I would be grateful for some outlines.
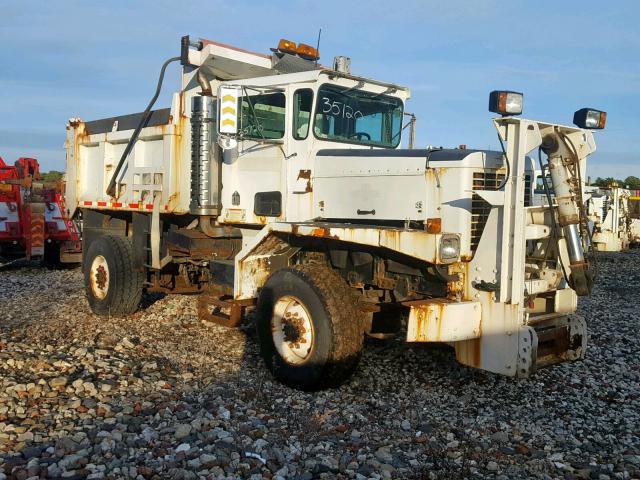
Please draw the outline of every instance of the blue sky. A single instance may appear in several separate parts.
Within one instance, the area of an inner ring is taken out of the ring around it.
[[[640,176],[640,30],[637,25],[640,1],[576,1],[474,0],[420,1],[416,0],[351,2],[330,0],[271,2],[218,1],[182,2],[160,0],[146,1],[53,1],[3,0],[0,18],[0,156],[11,163],[19,156],[36,156],[45,169],[64,169],[65,125],[69,117],[78,116],[86,120],[141,111],[152,95],[162,61],[179,53],[179,38],[185,34],[212,39],[265,53],[281,38],[315,44],[318,28],[322,27],[321,62],[331,64],[334,54],[351,56],[353,73],[410,86],[413,95],[406,109],[418,115],[417,145],[499,147],[487,107],[489,90],[508,89],[525,92],[525,117],[570,124],[574,110],[588,105],[609,112],[607,130],[595,134],[599,150],[590,158],[589,176]],[[168,106],[170,92],[178,88],[179,68],[172,66],[158,106]]]

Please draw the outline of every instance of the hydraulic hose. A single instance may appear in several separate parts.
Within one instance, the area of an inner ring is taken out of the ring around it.
[[[495,189],[498,190],[498,191],[502,189],[506,184],[508,180],[509,180],[511,167],[510,164],[503,141],[499,134],[498,133],[498,137],[506,164],[506,173],[504,178],[500,185]]]
[[[155,93],[142,115],[139,123],[134,131],[133,135],[129,140],[112,176],[106,191],[107,195],[114,197],[115,195],[116,180],[127,158],[134,146],[142,129],[148,121],[150,117],[152,108],[160,94],[166,69],[170,63],[181,60],[181,57],[173,57],[164,62],[161,69]]]

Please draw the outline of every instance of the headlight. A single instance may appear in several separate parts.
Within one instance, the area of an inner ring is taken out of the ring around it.
[[[606,112],[588,108],[584,108],[574,112],[573,123],[580,128],[593,129],[604,129],[606,122]]]
[[[458,236],[443,236],[440,240],[439,251],[439,255],[440,261],[445,263],[455,261],[459,257],[460,249],[460,242]]]
[[[523,110],[523,94],[521,93],[509,91],[493,91],[490,93],[489,106],[489,111],[500,114],[504,116],[509,115],[520,115]]]

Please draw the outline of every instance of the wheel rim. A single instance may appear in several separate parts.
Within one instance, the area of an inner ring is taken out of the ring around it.
[[[313,350],[314,332],[310,314],[300,300],[290,295],[279,298],[274,307],[271,325],[273,341],[276,349],[285,362],[294,365],[302,364],[310,357]]]
[[[102,255],[97,255],[92,262],[90,272],[90,277],[91,289],[94,296],[95,297],[101,300],[107,297],[109,285],[109,268],[106,260]]]

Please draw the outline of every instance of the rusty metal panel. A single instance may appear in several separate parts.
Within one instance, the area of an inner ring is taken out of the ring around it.
[[[440,240],[447,233],[431,234],[425,231],[384,227],[363,226],[323,223],[316,223],[312,224],[295,224],[292,231],[296,235],[331,238],[337,240],[375,247],[380,247],[395,251],[432,263],[441,263],[438,258],[438,252]],[[274,226],[273,230],[279,230],[279,226]]]
[[[280,254],[281,248],[289,246],[282,240],[269,238],[272,232],[290,233],[296,236],[303,236],[336,240],[374,247],[380,247],[399,252],[430,263],[450,263],[459,259],[444,262],[439,259],[439,245],[442,238],[451,234],[431,234],[425,231],[403,229],[314,222],[316,223],[272,223],[265,226],[253,240],[236,256],[236,268],[237,274],[234,289],[236,298],[253,298],[268,276],[262,273],[269,270],[266,265]]]
[[[479,338],[482,333],[482,311],[480,303],[472,301],[454,302],[444,299],[433,299],[405,303],[406,306],[410,306],[410,311],[407,329],[407,342],[452,342]]]

